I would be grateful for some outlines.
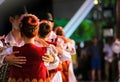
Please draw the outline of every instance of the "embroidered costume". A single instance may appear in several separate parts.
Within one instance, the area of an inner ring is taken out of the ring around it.
[[[38,47],[35,45],[31,43],[28,43],[21,47],[13,47],[13,51],[18,51],[21,53],[15,55],[18,56],[24,56],[28,59],[27,60],[26,64],[24,64],[23,63],[22,68],[17,67],[15,66],[11,66],[10,71],[10,77],[8,81],[9,82],[13,82],[13,80],[15,80],[14,82],[18,82],[18,80],[22,80],[19,82],[26,82],[24,81],[28,82],[26,81],[30,82],[34,82],[38,81],[37,82],[41,80],[44,82],[49,82],[51,81],[46,81],[50,79],[47,79],[48,75],[48,72],[46,67],[45,66],[43,60],[42,62],[42,57],[46,52],[46,47]],[[37,81],[34,81],[35,80]]]

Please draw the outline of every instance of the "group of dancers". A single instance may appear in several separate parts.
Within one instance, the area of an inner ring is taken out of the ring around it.
[[[5,77],[4,73],[6,72],[4,72],[0,75],[3,75],[4,77],[2,81],[4,82],[8,81],[6,82],[77,82],[73,70],[72,57],[76,52],[75,48],[75,44],[74,40],[65,37],[63,28],[60,26],[55,27],[54,31],[53,29],[54,25],[54,20],[51,13],[45,13],[40,20],[36,15],[26,13],[26,14],[17,15],[11,16],[10,15],[9,20],[12,26],[12,30],[5,36],[5,35],[0,37],[0,66],[1,68],[7,64],[8,65],[6,69],[10,68],[8,69],[9,72]],[[8,77],[7,79],[6,77],[7,75]]]

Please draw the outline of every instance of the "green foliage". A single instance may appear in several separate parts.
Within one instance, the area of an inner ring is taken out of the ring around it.
[[[104,7],[108,7],[109,6],[109,2],[111,1],[112,6],[113,5],[116,3],[116,0],[107,0],[103,0],[103,5]]]
[[[62,26],[63,27],[68,23],[69,19],[55,19],[55,27],[58,26]]]
[[[87,41],[87,40],[91,40],[92,38],[95,34],[95,27],[92,21],[88,19],[85,19],[79,26],[76,30],[72,35],[70,38],[74,39],[76,42]]]
[[[91,21],[93,20],[87,19],[83,20],[83,21],[78,27],[75,31],[71,36],[70,38],[75,40],[77,42],[86,41],[91,40],[94,35],[95,37],[95,27],[93,22]],[[55,26],[60,26],[64,27],[68,22],[70,20],[66,19],[56,19],[55,22]],[[100,27],[99,33],[100,31],[100,36],[102,36],[102,27],[106,25],[106,21],[104,19],[103,21],[99,21],[99,23],[98,23]]]

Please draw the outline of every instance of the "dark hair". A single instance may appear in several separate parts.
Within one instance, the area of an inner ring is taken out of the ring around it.
[[[13,15],[17,15],[15,14],[20,15],[27,13],[25,11],[26,6],[25,8],[25,4],[24,6],[20,5],[22,6],[17,6],[16,8],[12,8],[11,11],[13,11],[8,14]]]
[[[29,38],[31,38],[37,35],[38,31],[39,20],[38,19],[35,15],[29,14],[25,14],[21,16],[20,23],[20,29],[22,37],[23,35]]]
[[[58,35],[63,36],[63,28],[58,26],[58,27],[55,28],[55,32],[57,36]]]
[[[58,35],[62,36],[63,34],[61,30],[57,30],[56,33],[56,35]]]
[[[49,12],[45,13],[40,17],[40,20],[45,20],[49,21],[54,22],[54,20],[52,14]]]
[[[45,38],[49,33],[51,30],[50,31],[50,26],[46,23],[42,23],[39,25],[39,29],[38,33],[41,37]]]

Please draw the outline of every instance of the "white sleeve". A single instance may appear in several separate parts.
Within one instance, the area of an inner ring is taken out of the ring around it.
[[[3,44],[1,40],[0,41],[0,47],[3,47]]]
[[[48,70],[50,70],[54,69],[59,65],[60,61],[58,57],[59,56],[54,56],[55,60],[54,62],[48,64],[50,65],[47,66]]]
[[[75,55],[76,53],[75,45],[72,46],[71,55]]]
[[[76,53],[75,42],[73,39],[72,51],[72,55],[75,55]]]
[[[71,60],[71,57],[70,52],[68,52],[64,50],[63,49],[63,54],[60,54],[59,57],[61,61]]]
[[[3,61],[5,57],[6,56],[12,53],[13,51],[13,47],[9,47],[11,48],[7,48],[0,53],[0,65],[4,64],[3,63]]]
[[[105,43],[103,50],[103,52],[107,51],[107,45]]]
[[[47,47],[47,51],[48,55],[50,53],[52,53],[55,59],[55,61],[51,63],[50,63],[47,65],[46,65],[48,69],[49,70],[54,69],[58,66],[59,62],[59,59],[57,55],[58,53],[55,46],[51,45],[50,44],[48,49]]]
[[[70,52],[71,55],[75,55],[76,53],[75,45],[73,43],[69,42],[65,44],[65,48],[64,49],[69,52]]]
[[[59,47],[62,51],[62,54],[61,51],[58,55],[61,61],[71,60],[71,54],[70,56],[71,52],[70,54],[70,49],[67,49],[70,47],[67,47],[68,43],[61,43],[59,42],[57,46],[58,46],[58,49]]]

